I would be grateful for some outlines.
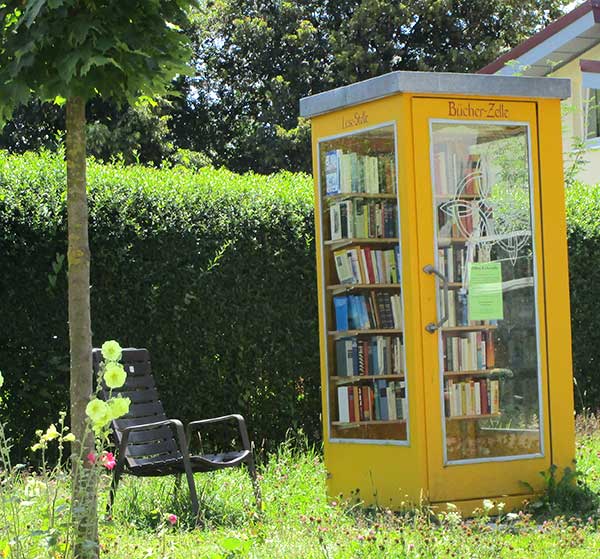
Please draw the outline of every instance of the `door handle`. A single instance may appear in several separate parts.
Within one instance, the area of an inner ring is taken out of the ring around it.
[[[430,333],[434,333],[438,329],[442,327],[444,323],[448,321],[449,303],[448,280],[441,272],[431,265],[427,265],[423,268],[423,272],[430,275],[434,275],[438,277],[442,283],[444,294],[444,314],[438,322],[430,322],[425,326],[425,330]]]

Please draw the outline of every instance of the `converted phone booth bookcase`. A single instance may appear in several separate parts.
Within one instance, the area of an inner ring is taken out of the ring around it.
[[[562,159],[560,101],[571,94],[568,80],[480,75],[397,72],[302,99],[301,114],[312,119],[316,230],[325,458],[330,496],[357,496],[367,504],[398,508],[404,503],[456,504],[468,514],[485,498],[496,499],[512,509],[544,487],[541,473],[555,463],[561,473],[574,460],[574,428],[567,256]]]

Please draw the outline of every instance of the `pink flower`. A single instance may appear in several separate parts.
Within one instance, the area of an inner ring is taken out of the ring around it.
[[[113,453],[109,452],[107,452],[103,454],[102,459],[102,463],[106,469],[111,470],[115,467],[116,463],[115,457],[114,457]]]
[[[96,461],[96,455],[92,452],[90,452],[87,456],[88,463],[91,465],[94,465]]]
[[[178,517],[174,514],[169,514],[167,517],[168,522],[172,525],[174,526],[177,522],[178,521]]]

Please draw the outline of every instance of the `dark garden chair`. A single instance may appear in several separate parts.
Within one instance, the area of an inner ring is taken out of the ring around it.
[[[127,348],[122,351],[122,363],[127,373],[127,380],[123,387],[112,392],[131,399],[129,414],[111,422],[118,453],[116,465],[114,469],[107,510],[111,512],[120,478],[124,472],[136,476],[155,476],[176,475],[178,480],[185,473],[189,489],[194,516],[198,517],[199,505],[193,474],[197,472],[207,472],[244,465],[248,468],[252,481],[257,507],[261,510],[261,497],[253,454],[244,418],[237,414],[194,421],[188,424],[185,430],[181,421],[167,418],[157,392],[152,374],[149,352],[145,349]],[[188,442],[192,433],[200,437],[200,430],[207,425],[223,422],[236,422],[242,446],[241,450],[211,454],[190,454]],[[99,349],[93,349],[93,367],[96,374],[103,359]],[[108,397],[108,391],[103,391],[103,396]]]

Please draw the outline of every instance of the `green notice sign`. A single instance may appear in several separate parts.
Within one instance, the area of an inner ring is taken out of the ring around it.
[[[489,262],[485,263],[468,263],[468,316],[469,320],[496,320],[503,319],[503,308],[502,275],[500,262]]]

